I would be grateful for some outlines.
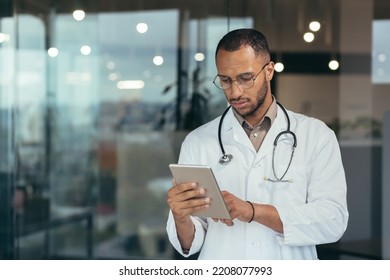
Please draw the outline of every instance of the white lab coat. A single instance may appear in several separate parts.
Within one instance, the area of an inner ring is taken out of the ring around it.
[[[349,215],[347,208],[346,196],[347,186],[338,143],[334,133],[322,122],[316,119],[288,111],[291,123],[291,130],[297,135],[297,145],[291,165],[285,178],[293,181],[275,183],[264,180],[264,177],[274,178],[272,168],[273,143],[276,136],[287,127],[286,116],[278,105],[277,116],[260,149],[257,153],[249,139],[230,109],[222,124],[222,140],[226,153],[233,155],[233,160],[227,165],[218,164],[221,154],[217,133],[220,117],[200,127],[189,134],[183,142],[178,163],[202,164],[211,166],[221,189],[226,190],[243,200],[247,200],[258,203],[275,205],[284,226],[284,234],[280,234],[256,222],[246,223],[234,219],[234,226],[229,227],[222,223],[207,219],[192,217],[195,227],[195,235],[189,255],[200,252],[199,259],[318,259],[315,245],[334,242],[340,239],[346,229]],[[292,141],[291,136],[282,136],[278,144],[275,159],[276,172],[279,177],[283,174],[290,158]],[[170,241],[177,251],[182,253],[171,211],[167,223],[167,231]]]

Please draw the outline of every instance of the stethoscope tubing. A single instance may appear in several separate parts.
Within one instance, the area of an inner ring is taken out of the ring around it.
[[[292,155],[290,159],[288,167],[290,166],[292,159],[293,154],[295,149],[297,145],[297,139],[295,133],[293,133],[290,129],[290,119],[287,111],[284,107],[280,102],[276,101],[278,106],[281,108],[284,113],[286,117],[287,125],[287,129],[279,133],[276,137],[274,141],[274,151],[275,151],[277,144],[278,141],[281,136],[285,134],[290,134],[293,138]],[[222,142],[222,135],[221,137],[222,126],[224,119],[228,111],[230,110],[231,106],[228,106],[224,112],[223,113],[220,119],[218,129],[218,139],[220,147],[222,154],[222,156],[218,162],[224,165],[227,164],[232,160],[233,156],[230,154],[226,154],[223,143]],[[279,181],[281,181],[287,172],[288,168],[280,178],[276,177],[274,165],[273,167],[275,178]],[[274,164],[274,158],[273,160],[273,166]]]

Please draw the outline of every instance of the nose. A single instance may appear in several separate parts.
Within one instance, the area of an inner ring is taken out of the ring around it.
[[[235,99],[236,98],[237,98],[243,94],[243,91],[239,84],[237,80],[233,81],[232,80],[232,84],[230,88],[231,90],[231,97]]]

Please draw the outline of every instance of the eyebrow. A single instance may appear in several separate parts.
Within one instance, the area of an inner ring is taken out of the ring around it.
[[[255,75],[255,72],[244,72],[239,74],[235,77],[237,77],[241,75]],[[231,79],[231,77],[227,75],[219,74],[217,75],[220,77],[226,77]]]

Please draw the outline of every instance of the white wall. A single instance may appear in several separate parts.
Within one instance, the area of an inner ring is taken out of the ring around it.
[[[334,119],[338,118],[339,110],[339,80],[338,76],[328,75],[308,75],[284,74],[277,77],[277,99],[290,110],[308,115],[319,119],[327,123],[331,123]]]

